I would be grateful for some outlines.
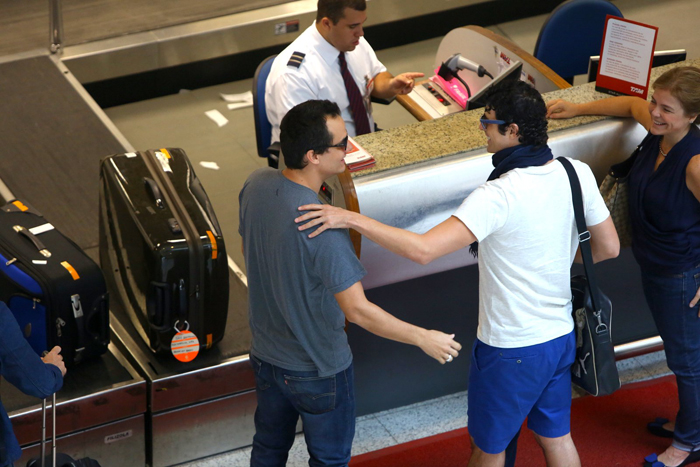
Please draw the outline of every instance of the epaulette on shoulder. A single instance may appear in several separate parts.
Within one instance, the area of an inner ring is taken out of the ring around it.
[[[293,52],[287,64],[287,66],[298,68],[300,67],[303,60],[306,54],[305,54],[301,52]]]

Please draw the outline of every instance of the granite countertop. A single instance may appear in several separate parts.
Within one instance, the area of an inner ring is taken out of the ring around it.
[[[352,174],[353,178],[440,158],[485,147],[486,141],[482,131],[478,127],[478,121],[483,113],[483,108],[470,111],[457,113],[437,119],[407,125],[357,137],[358,143],[374,156],[377,162],[375,166]],[[595,91],[595,82],[550,92],[543,95],[546,102],[559,98],[577,103],[588,102],[611,96]],[[611,117],[593,116],[583,116],[569,119],[549,120],[549,133],[560,130],[590,123]],[[700,66],[700,59],[695,59],[651,69],[651,83],[664,72],[673,67],[684,65]]]

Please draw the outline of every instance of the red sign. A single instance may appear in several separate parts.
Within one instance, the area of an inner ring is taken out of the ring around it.
[[[627,95],[636,96],[646,99],[649,86],[650,74],[658,28],[653,26],[609,15],[608,14],[604,31],[595,90],[615,95]]]

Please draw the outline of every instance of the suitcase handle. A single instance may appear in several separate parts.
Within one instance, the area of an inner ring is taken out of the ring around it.
[[[105,325],[105,319],[109,316],[108,307],[108,294],[104,294],[98,298],[99,301],[87,318],[87,330],[94,340],[100,344],[109,344],[108,325]]]
[[[148,293],[147,306],[148,322],[151,328],[159,332],[163,332],[170,328],[169,323],[170,319],[166,319],[170,309],[171,303],[171,294],[169,284],[156,282],[150,282],[150,293]]]
[[[148,177],[143,178],[145,184],[149,189],[153,197],[157,207],[160,209],[164,209],[165,205],[163,201],[163,197],[160,189],[157,183],[153,179]]]
[[[188,293],[184,279],[180,279],[177,284],[173,284],[154,282],[150,282],[150,292],[148,295],[147,307],[148,321],[150,327],[157,332],[164,332],[173,328],[173,312],[176,313],[178,319],[183,320],[187,317],[188,303]]]
[[[51,253],[49,251],[41,241],[32,233],[27,229],[20,225],[16,225],[12,227],[17,233],[32,242],[37,249],[43,256],[47,258],[51,257]]]

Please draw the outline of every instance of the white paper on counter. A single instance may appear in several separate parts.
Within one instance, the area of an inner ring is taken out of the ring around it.
[[[228,120],[217,110],[210,110],[204,113],[207,116],[215,122],[220,128],[228,123]]]
[[[215,170],[219,170],[220,168],[216,162],[205,161],[201,161],[199,162],[200,166],[201,166],[205,168]]]

